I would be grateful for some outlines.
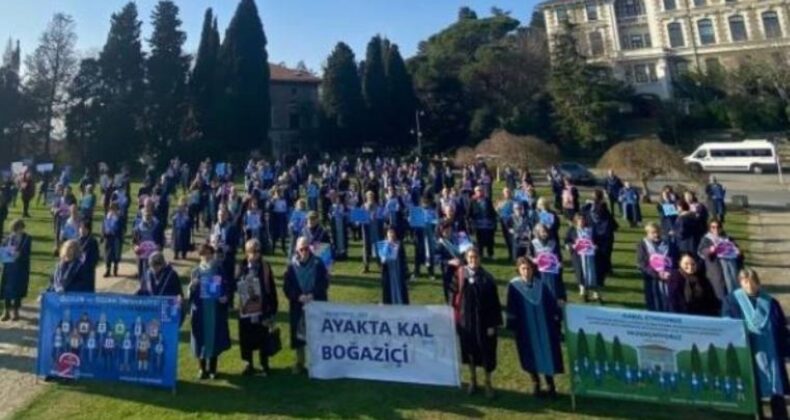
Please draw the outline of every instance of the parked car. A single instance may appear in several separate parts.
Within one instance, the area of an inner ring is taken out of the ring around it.
[[[581,185],[593,186],[597,184],[597,181],[594,175],[584,166],[575,162],[565,162],[558,165],[559,170],[562,175],[570,179],[574,184]]]

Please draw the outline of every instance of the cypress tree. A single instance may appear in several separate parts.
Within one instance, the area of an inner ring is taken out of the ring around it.
[[[597,333],[595,340],[595,356],[597,361],[603,365],[603,364],[607,363],[608,359],[604,340],[601,334]]]
[[[245,153],[256,149],[268,155],[272,150],[268,136],[271,116],[269,84],[270,76],[266,46],[267,42],[263,27],[254,0],[241,0],[227,29],[219,52],[218,87],[220,93],[218,119],[219,128],[217,140],[221,141],[223,149],[238,153]]]
[[[331,144],[346,149],[358,147],[362,142],[362,123],[365,117],[365,108],[361,88],[361,84],[354,53],[346,43],[339,42],[327,59],[323,79],[322,88],[321,105],[324,123],[323,127],[327,138],[331,139]]]
[[[187,118],[182,129],[182,137],[197,143],[191,145],[190,149],[198,149],[197,153],[204,152],[211,154],[212,150],[208,147],[216,135],[215,111],[216,107],[216,71],[220,44],[217,24],[212,9],[208,8],[205,13],[199,46],[194,65],[188,81],[189,109]]]
[[[716,347],[712,344],[710,344],[707,350],[708,370],[709,374],[714,378],[718,377],[721,373],[721,369],[718,355],[718,351]]]
[[[690,360],[691,368],[692,372],[698,375],[702,373],[702,363],[700,353],[698,348],[696,344],[693,344],[690,356]]]
[[[153,33],[149,43],[152,52],[147,62],[148,74],[147,122],[148,134],[148,151],[161,159],[168,157],[179,138],[180,127],[183,119],[186,105],[186,81],[190,58],[182,53],[182,47],[187,35],[180,28],[182,22],[178,17],[179,9],[171,0],[161,0],[152,12]]]
[[[405,144],[408,138],[412,144],[415,138],[410,135],[410,131],[415,125],[416,98],[412,78],[408,72],[403,59],[396,44],[391,44],[387,50],[386,70],[389,111],[387,112],[388,122],[388,138],[391,145],[396,146]]]
[[[386,116],[388,108],[388,99],[386,71],[384,61],[383,41],[381,37],[377,35],[368,42],[366,53],[366,57],[362,82],[362,90],[368,115],[367,122],[367,128],[368,140],[380,142],[385,138],[386,126]]]

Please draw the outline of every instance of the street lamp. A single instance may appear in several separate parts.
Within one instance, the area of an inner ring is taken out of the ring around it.
[[[421,130],[420,121],[420,117],[425,115],[425,112],[420,110],[416,110],[415,115],[416,129],[409,130],[412,135],[416,135],[417,139],[417,151],[418,155],[422,156],[422,138],[423,134]]]

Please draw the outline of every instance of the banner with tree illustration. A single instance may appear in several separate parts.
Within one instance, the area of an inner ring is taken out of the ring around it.
[[[755,413],[757,407],[750,349],[742,321],[722,318],[692,316],[581,305],[566,305],[566,344],[572,375],[572,391],[574,396],[589,396],[660,403],[694,405],[741,413]]]

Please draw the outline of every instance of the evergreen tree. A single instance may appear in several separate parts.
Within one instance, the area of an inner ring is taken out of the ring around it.
[[[20,88],[20,57],[21,53],[18,40],[16,43],[9,39],[3,56],[2,65],[0,65],[0,147],[4,152],[0,158],[0,164],[6,165],[18,156],[19,136],[22,124],[22,108],[23,98]]]
[[[415,120],[416,100],[412,78],[408,71],[396,44],[391,44],[387,50],[386,69],[387,87],[389,110],[387,114],[388,120],[387,133],[390,145],[398,147],[406,144],[407,138],[413,141],[414,137],[410,136],[410,129],[415,128]]]
[[[732,344],[729,344],[726,349],[726,367],[727,375],[731,378],[738,378],[741,374],[740,366],[736,350]]]
[[[216,74],[220,44],[219,34],[215,17],[210,7],[205,13],[199,46],[194,65],[188,82],[189,102],[189,109],[187,118],[182,129],[182,138],[191,141],[190,149],[197,149],[196,153],[206,152],[210,155],[220,148],[209,148],[209,146],[217,143],[210,141],[216,137],[216,120],[215,116],[217,95]],[[204,157],[198,153],[198,157]]]
[[[323,117],[323,126],[326,136],[330,141],[331,146],[337,145],[342,149],[356,148],[362,144],[362,126],[365,116],[365,107],[361,89],[361,83],[354,54],[350,47],[344,43],[339,42],[327,59],[324,71],[322,87],[321,105]]]
[[[246,153],[252,150],[259,150],[265,154],[272,153],[268,135],[271,119],[270,94],[269,90],[270,74],[268,65],[267,42],[263,27],[254,0],[241,0],[228,27],[219,52],[218,81],[219,102],[218,121],[219,128],[217,140],[221,142],[223,149],[237,153]]]
[[[69,157],[71,161],[87,166],[98,161],[102,158],[98,131],[101,121],[101,73],[97,59],[88,58],[81,61],[76,75],[69,86],[68,93],[70,104],[65,120],[66,124],[66,140],[68,145]]]
[[[577,336],[577,360],[583,360],[589,357],[589,352],[587,339],[585,331],[583,329],[579,329]]]
[[[693,344],[690,356],[691,371],[699,376],[702,372],[702,363],[700,353],[698,348],[696,344]]]
[[[141,139],[141,131],[144,112],[144,84],[145,64],[140,33],[141,22],[138,18],[137,8],[135,2],[128,2],[119,13],[114,13],[111,18],[111,25],[107,40],[99,56],[99,65],[102,82],[102,101],[103,107],[98,136],[101,153],[100,158],[109,163],[118,163],[136,158],[142,148]]]
[[[380,143],[385,137],[387,131],[386,122],[389,108],[387,78],[384,60],[383,41],[381,37],[377,35],[368,42],[366,53],[366,57],[362,82],[362,89],[363,95],[367,109],[367,128],[368,140]]]
[[[612,350],[612,359],[616,364],[623,365],[624,363],[624,359],[622,351],[622,346],[619,337],[615,336],[613,341]]]
[[[178,16],[179,8],[171,0],[161,0],[156,6],[152,14],[153,32],[149,42],[151,54],[147,61],[148,77],[148,91],[146,121],[149,153],[161,159],[168,157],[179,138],[181,124],[185,115],[186,99],[186,81],[190,58],[182,53],[182,47],[186,39],[186,33],[180,30],[181,22]]]
[[[595,340],[595,356],[597,361],[603,365],[607,363],[608,359],[606,349],[605,342],[601,334],[602,333],[597,333]]]
[[[718,377],[721,373],[721,369],[718,355],[718,351],[716,347],[711,343],[707,350],[707,359],[708,363],[707,365],[707,369],[710,375],[714,378]]]

